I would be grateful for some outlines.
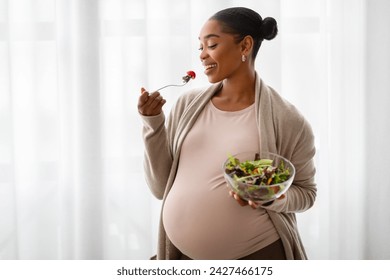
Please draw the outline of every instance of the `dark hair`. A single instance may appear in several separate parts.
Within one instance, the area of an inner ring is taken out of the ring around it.
[[[222,31],[231,34],[236,35],[238,43],[246,36],[249,35],[254,39],[253,58],[256,58],[258,52],[262,42],[264,39],[268,40],[272,40],[276,36],[278,31],[277,24],[276,20],[271,17],[267,17],[263,19],[258,13],[248,8],[240,7],[235,7],[222,10],[214,14],[209,20],[216,20],[220,22],[222,26]]]

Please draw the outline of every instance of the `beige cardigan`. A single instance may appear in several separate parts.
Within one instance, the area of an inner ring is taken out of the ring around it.
[[[314,181],[315,171],[313,159],[315,153],[314,138],[311,127],[297,109],[264,83],[257,74],[256,83],[256,92],[255,107],[260,138],[259,149],[265,151],[277,153],[292,161],[296,169],[296,174],[293,184],[287,192],[285,198],[274,202],[268,206],[264,206],[275,226],[280,236],[284,246],[287,259],[308,259],[298,232],[295,213],[305,211],[313,205],[316,197],[316,185]],[[195,89],[181,95],[172,109],[166,124],[164,113],[150,117],[142,116],[144,125],[143,132],[145,147],[144,165],[147,184],[156,197],[164,202],[174,181],[179,161],[181,146],[187,134],[191,129],[200,113],[217,90],[221,87],[223,83],[217,83],[203,90]],[[160,222],[157,259],[180,259],[181,253],[167,237],[160,217]]]

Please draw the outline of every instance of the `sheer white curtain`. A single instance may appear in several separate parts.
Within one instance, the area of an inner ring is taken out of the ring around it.
[[[167,0],[0,0],[0,259],[145,259],[155,253],[160,203],[150,193],[143,178],[141,125],[136,106],[140,86],[154,89],[167,83],[179,82],[185,70],[194,70],[199,76],[185,88],[207,85],[198,57],[198,32],[205,20],[217,10],[231,6],[246,6],[257,10],[262,16],[274,16],[279,21],[280,33],[274,40],[263,44],[257,63],[257,69],[264,80],[297,106],[313,125],[318,151],[316,155],[318,198],[314,208],[297,216],[303,239],[311,259],[378,259],[389,258],[390,209],[386,202],[390,194],[386,176],[389,165],[380,155],[390,155],[385,140],[389,135],[387,107],[390,103],[386,90],[390,56],[383,50],[390,46],[389,35],[383,35],[390,7],[386,1],[286,0],[243,1]],[[165,110],[169,110],[183,89],[168,89],[163,92],[168,101]]]

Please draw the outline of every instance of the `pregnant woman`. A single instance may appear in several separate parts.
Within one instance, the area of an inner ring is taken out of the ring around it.
[[[263,18],[256,12],[248,8],[236,7],[219,11],[206,21],[199,33],[199,56],[206,75],[211,85],[203,89],[193,89],[180,96],[167,117],[162,110],[165,100],[158,92],[151,93],[142,88],[138,103],[138,110],[144,123],[143,132],[145,147],[145,170],[147,183],[155,197],[163,200],[159,233],[157,259],[308,259],[298,231],[295,215],[310,208],[314,203],[316,196],[314,157],[315,151],[313,134],[310,125],[296,108],[265,83],[255,69],[255,60],[263,40],[272,40],[278,32],[276,20],[269,17]],[[247,151],[266,151],[279,154],[291,161],[297,169],[293,184],[282,198],[263,205],[250,203],[229,192],[222,174],[222,165],[229,154],[236,154]]]

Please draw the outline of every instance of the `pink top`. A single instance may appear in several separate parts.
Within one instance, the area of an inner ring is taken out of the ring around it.
[[[181,252],[193,259],[238,259],[255,252],[277,240],[279,236],[273,224],[265,210],[261,208],[255,210],[248,206],[242,208],[228,193],[228,189],[223,175],[222,166],[228,155],[246,151],[259,151],[259,138],[255,114],[255,107],[252,105],[242,110],[233,112],[222,111],[216,108],[210,100],[183,142],[177,174],[173,185],[166,199],[163,209],[163,224],[169,238]]]

